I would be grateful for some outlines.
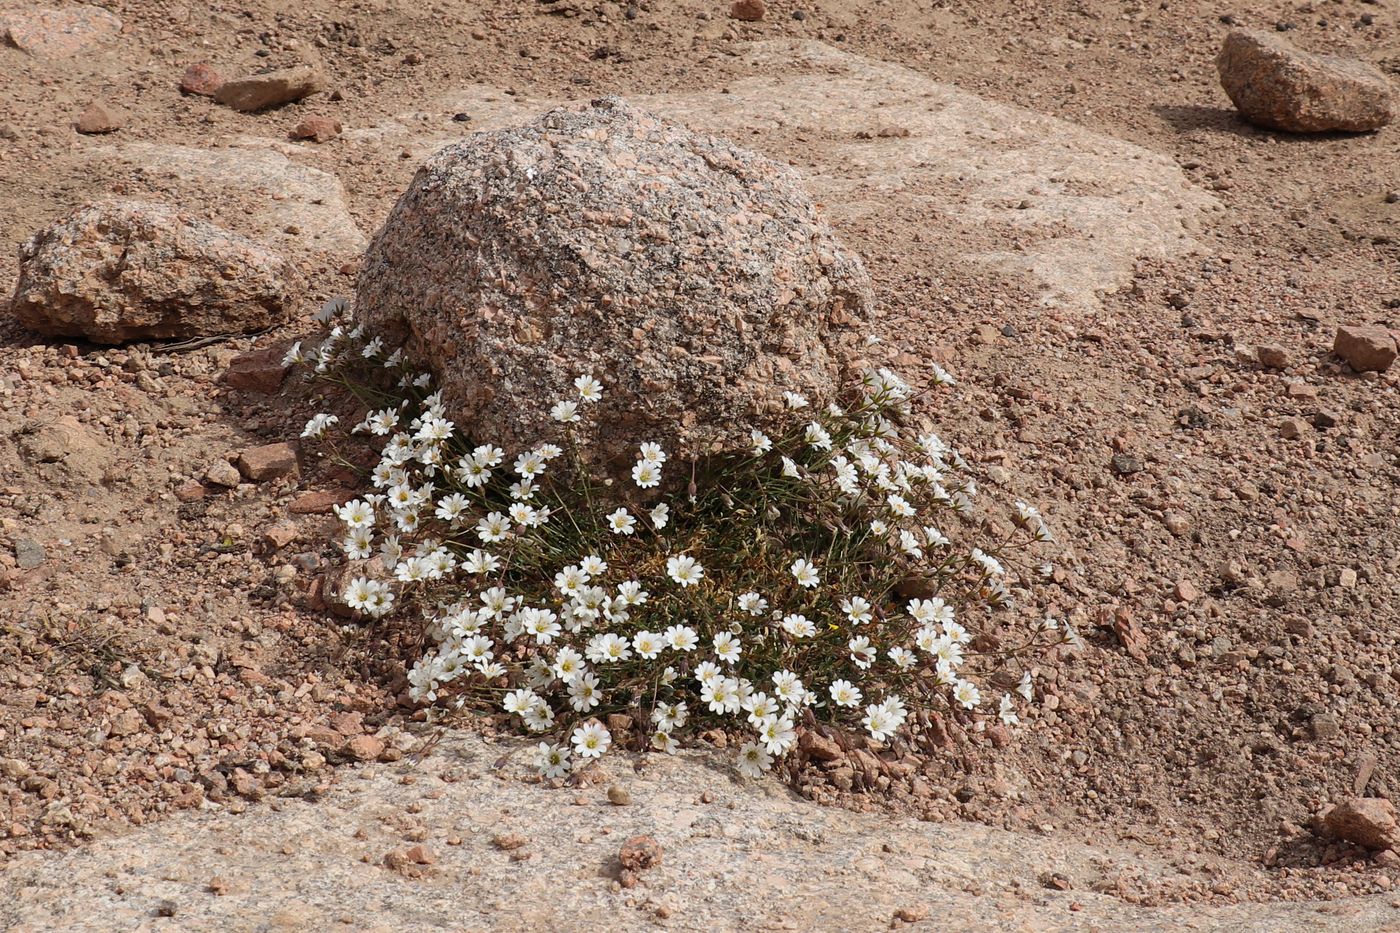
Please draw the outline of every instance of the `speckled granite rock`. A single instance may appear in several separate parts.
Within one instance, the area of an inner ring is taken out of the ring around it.
[[[373,330],[394,341],[409,337],[411,353],[439,373],[455,421],[472,425],[482,438],[516,448],[559,436],[547,412],[552,401],[574,397],[573,377],[585,372],[603,380],[602,435],[585,445],[606,461],[631,461],[639,437],[663,442],[677,457],[747,444],[750,425],[761,424],[786,389],[826,399],[837,386],[872,304],[870,281],[859,259],[840,245],[791,170],[715,137],[701,136],[613,98],[554,110],[523,127],[485,133],[434,154],[416,177],[370,246],[357,283],[357,314]]]
[[[107,11],[94,6],[74,6],[61,9],[43,9],[11,10],[0,13],[0,34],[13,46],[39,58],[50,59],[66,59],[87,51],[100,43],[116,37],[122,29],[122,21]]]
[[[1229,32],[1216,62],[1223,88],[1244,117],[1256,125],[1296,132],[1365,131],[1378,129],[1393,121],[1396,109],[1392,90],[1384,73],[1370,65],[1353,59],[1305,52],[1274,33],[1243,29]]]
[[[127,201],[85,206],[30,239],[20,250],[20,276],[10,310],[25,326],[46,334],[77,337],[103,343],[255,331],[285,321],[291,305],[290,271],[282,257],[244,237],[157,204]]]

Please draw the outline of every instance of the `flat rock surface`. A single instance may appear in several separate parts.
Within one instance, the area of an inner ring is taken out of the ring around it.
[[[32,9],[0,12],[0,35],[16,48],[43,59],[68,59],[118,35],[122,27],[121,20],[105,10],[92,6],[74,6],[61,9]]]
[[[1129,849],[1070,842],[1053,834],[1027,837],[978,824],[936,824],[818,806],[797,797],[776,781],[738,782],[726,762],[698,752],[649,759],[642,775],[624,757],[606,762],[611,775],[578,787],[546,787],[528,779],[530,748],[520,743],[490,744],[473,735],[452,732],[417,764],[373,765],[343,776],[342,783],[317,802],[283,798],[235,817],[211,812],[174,817],[157,827],[98,842],[62,856],[22,855],[9,864],[0,883],[0,923],[13,933],[163,929],[188,931],[351,928],[358,930],[758,930],[881,929],[902,912],[942,928],[984,931],[1175,930],[1378,931],[1398,919],[1386,899],[1264,905],[1136,907],[1109,894],[1122,878],[1171,872],[1162,861]],[[645,833],[661,844],[663,857],[629,890],[616,883],[623,842]],[[632,805],[609,804],[608,787],[627,788]]]

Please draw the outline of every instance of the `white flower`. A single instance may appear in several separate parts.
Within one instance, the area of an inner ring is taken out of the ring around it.
[[[639,461],[647,463],[651,463],[659,467],[666,462],[668,458],[661,445],[653,442],[644,442],[639,447]]]
[[[572,596],[578,593],[583,586],[589,579],[589,575],[579,567],[574,565],[569,565],[554,576],[553,584],[564,596]]]
[[[860,690],[848,681],[843,679],[839,679],[832,682],[829,688],[829,693],[832,701],[839,706],[848,707],[855,707],[861,702],[862,694]]]
[[[571,706],[578,712],[585,712],[597,706],[602,701],[598,689],[599,680],[592,672],[586,672],[574,678],[568,685]]]
[[[929,599],[911,599],[907,605],[907,610],[911,617],[922,626],[926,626],[949,622],[953,621],[953,610],[943,599],[936,597]]]
[[[1028,702],[1033,699],[1033,688],[1032,673],[1026,670],[1017,686],[1016,691],[1019,694]]]
[[[626,660],[631,657],[631,650],[628,640],[614,633],[606,633],[595,636],[588,642],[587,653],[590,659],[598,663],[616,662]]]
[[[830,435],[823,426],[814,421],[807,425],[805,433],[805,440],[812,447],[819,450],[830,450],[832,446],[832,440]]]
[[[683,625],[672,625],[665,630],[662,636],[671,649],[681,651],[690,651],[695,650],[699,643],[698,636],[693,628]]]
[[[362,499],[356,499],[334,508],[334,512],[349,529],[367,528],[373,525],[375,520],[374,510],[370,504]]]
[[[778,698],[788,703],[799,703],[804,697],[806,692],[803,683],[793,672],[786,670],[781,670],[773,673],[772,680],[775,686],[775,692]]]
[[[789,391],[783,391],[783,397],[788,408],[793,410],[803,408],[808,405],[808,400],[800,394]]]
[[[607,516],[607,520],[610,531],[616,534],[633,535],[636,519],[624,508],[619,508]]]
[[[779,706],[776,700],[761,692],[753,692],[741,701],[741,708],[748,713],[748,721],[753,725],[758,726],[767,719],[776,717]]]
[[[754,616],[762,615],[768,608],[767,600],[756,592],[748,592],[739,596],[737,602],[739,609]]]
[[[848,643],[851,660],[862,670],[868,669],[875,661],[877,654],[877,649],[871,645],[869,638],[862,635],[851,639]]]
[[[712,679],[702,687],[701,698],[708,706],[711,711],[717,714],[737,712],[740,706],[740,699],[738,689],[738,683],[734,678],[718,677]]]
[[[790,614],[784,617],[781,624],[784,631],[796,638],[810,637],[815,635],[816,629],[814,624],[802,614]]]
[[[372,544],[373,532],[371,528],[362,526],[351,529],[348,535],[342,542],[342,548],[348,558],[352,560],[365,560],[370,558],[372,554]]]
[[[883,741],[894,733],[898,727],[894,719],[882,705],[873,704],[866,707],[866,716],[862,719],[862,724],[876,741]]]
[[[965,708],[970,709],[975,707],[979,704],[981,697],[980,692],[976,686],[967,680],[961,680],[954,686],[953,693],[954,700]]]
[[[842,600],[841,605],[842,610],[853,624],[862,625],[870,622],[873,617],[872,607],[869,601],[863,597],[857,596]]]
[[[647,591],[643,590],[640,583],[634,580],[629,580],[618,585],[615,603],[620,603],[624,606],[641,606],[647,601],[649,595]]]
[[[563,745],[541,742],[537,747],[536,764],[542,776],[551,779],[560,778],[570,772],[570,750]]]
[[[742,646],[737,636],[728,632],[722,632],[714,636],[713,641],[714,650],[717,658],[726,663],[733,664],[738,660],[742,652]]]
[[[913,533],[907,530],[902,530],[900,533],[900,546],[903,551],[911,557],[918,559],[923,557],[923,552],[918,540]]]
[[[817,586],[820,581],[820,576],[814,564],[806,559],[798,558],[791,566],[790,570],[799,585],[804,588],[811,588]]]
[[[583,657],[578,651],[571,647],[566,646],[560,648],[555,656],[552,670],[559,679],[566,683],[570,683],[584,672],[586,668],[583,662]]]
[[[639,631],[633,637],[633,648],[642,659],[649,660],[654,659],[666,645],[659,634],[648,631]]]
[[[679,743],[667,732],[659,731],[654,733],[650,741],[650,745],[654,750],[668,754],[674,755],[679,747]]]
[[[503,708],[507,713],[522,714],[537,703],[541,702],[541,698],[533,690],[526,688],[521,688],[508,693],[503,703]]]
[[[950,545],[952,542],[935,527],[929,526],[923,528],[926,543],[930,546],[945,547]]]
[[[394,409],[386,408],[367,415],[366,421],[370,433],[376,436],[385,436],[389,434],[398,426],[399,420],[398,414]]]
[[[435,513],[436,517],[454,524],[470,506],[469,500],[460,493],[452,493],[439,500]]]
[[[339,421],[338,416],[325,413],[321,413],[312,417],[306,424],[301,434],[302,437],[321,438],[330,427]]]
[[[546,465],[545,459],[536,450],[521,454],[514,463],[514,471],[524,479],[530,479],[544,472]]]
[[[606,752],[611,743],[611,736],[607,729],[595,720],[575,728],[572,734],[572,740],[576,753],[583,758],[598,758]]]
[[[670,511],[669,506],[664,502],[658,504],[649,511],[649,516],[655,528],[659,530],[664,528],[668,525]]]
[[[562,455],[563,451],[558,445],[546,443],[536,448],[536,453],[546,461],[554,459]]]
[[[892,494],[887,497],[887,502],[892,513],[899,517],[911,517],[917,513],[914,507],[903,497],[897,494]]]
[[[764,454],[771,450],[773,445],[771,439],[761,431],[755,428],[751,430],[751,445],[755,454],[760,455]]]
[[[768,716],[759,726],[759,739],[770,754],[777,755],[785,754],[796,742],[796,734],[792,718],[786,716],[782,717]]]
[[[485,468],[494,468],[504,461],[504,451],[500,448],[487,444],[476,447],[472,453],[472,459]]]
[[[501,542],[508,534],[510,525],[506,516],[494,511],[489,513],[479,521],[476,527],[477,536],[486,544]]]
[[[599,401],[602,396],[602,387],[599,381],[588,375],[579,375],[573,383],[578,392],[580,399],[584,402],[591,403]]]
[[[596,555],[587,555],[580,561],[579,566],[582,571],[590,577],[603,574],[607,568],[607,563],[600,557]]]
[[[669,733],[684,727],[688,719],[688,711],[686,702],[668,703],[661,702],[657,704],[651,715],[652,720],[660,729]]]
[[[473,549],[462,563],[462,568],[467,574],[480,575],[495,573],[500,567],[500,562],[493,554],[480,549]]]
[[[770,769],[773,761],[772,757],[763,747],[756,743],[751,742],[743,745],[738,752],[737,769],[746,777],[757,778]]]
[[[660,483],[661,475],[660,465],[644,460],[638,462],[634,467],[631,474],[633,480],[637,486],[644,489],[655,487]]]
[[[290,366],[306,362],[306,357],[302,350],[301,342],[297,341],[290,346],[284,356],[282,362],[282,366]]]
[[[783,467],[782,472],[784,476],[796,478],[800,476],[797,464],[793,460],[786,456],[782,456],[781,460]]]
[[[704,568],[693,558],[685,555],[669,557],[666,565],[668,574],[679,586],[686,587],[697,585],[704,576]]]
[[[1019,717],[1015,711],[1014,705],[1010,694],[1004,694],[1000,701],[998,715],[999,719],[1006,725],[1010,726],[1019,723]]]
[[[981,566],[987,575],[997,576],[1005,573],[1004,569],[1000,562],[985,553],[980,549],[974,548],[971,554],[971,558]]]
[[[897,646],[889,649],[888,656],[893,664],[901,670],[907,670],[912,669],[916,662],[916,656],[906,648]]]
[[[578,423],[581,419],[578,413],[578,403],[570,400],[564,400],[556,403],[550,410],[550,414],[553,419],[562,423]]]

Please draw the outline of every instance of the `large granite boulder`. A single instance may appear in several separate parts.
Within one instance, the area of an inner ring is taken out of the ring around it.
[[[437,153],[421,168],[369,248],[356,285],[356,315],[369,329],[394,343],[407,341],[409,355],[436,371],[455,420],[480,438],[518,449],[560,436],[548,413],[553,401],[577,397],[572,380],[583,373],[603,381],[605,394],[584,446],[600,461],[614,465],[635,458],[638,440],[659,440],[681,457],[747,444],[751,426],[765,424],[789,389],[817,402],[831,398],[860,348],[859,327],[873,306],[870,281],[859,259],[838,242],[792,170],[721,139],[699,135],[613,98],[548,112],[527,126],[483,133]]]
[[[83,338],[100,343],[254,332],[286,321],[292,304],[292,274],[283,257],[245,237],[158,204],[128,201],[84,206],[33,237],[20,248],[20,277],[11,305],[12,313],[27,327],[48,335]]]

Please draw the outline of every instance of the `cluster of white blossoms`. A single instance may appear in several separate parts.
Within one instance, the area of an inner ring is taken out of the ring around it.
[[[424,704],[494,706],[526,731],[548,738],[538,746],[540,773],[556,778],[623,741],[670,753],[690,734],[717,726],[746,734],[736,765],[747,776],[765,772],[796,746],[800,725],[811,717],[867,732],[882,743],[910,728],[911,714],[939,703],[977,728],[994,719],[1013,726],[1033,694],[1031,649],[1076,639],[1066,622],[1002,626],[999,651],[974,650],[973,620],[987,625],[999,609],[1014,615],[1014,583],[1003,559],[1007,542],[963,545],[978,491],[961,456],[930,430],[903,439],[914,392],[888,369],[867,373],[848,411],[785,392],[789,428],[752,429],[749,450],[708,464],[688,464],[689,494],[677,498],[666,481],[668,454],[661,443],[640,439],[629,479],[602,482],[589,474],[574,435],[605,390],[595,375],[579,375],[572,396],[549,403],[560,435],[514,452],[460,432],[427,380],[357,330],[336,326],[320,349],[288,354],[328,374],[342,362],[382,363],[397,376],[399,404],[369,411],[353,430],[383,445],[366,494],[337,508],[345,555],[379,569],[353,579],[342,594],[347,605],[373,619],[411,608],[423,612],[433,645],[408,674],[412,696]],[[1054,540],[1039,511],[1018,501],[1013,522],[1030,545]],[[337,418],[323,413],[307,424],[306,437],[325,437]],[[633,726],[623,740],[603,723],[614,712],[628,715]],[[990,694],[993,669],[1013,690]],[[934,384],[952,382],[939,369]]]

